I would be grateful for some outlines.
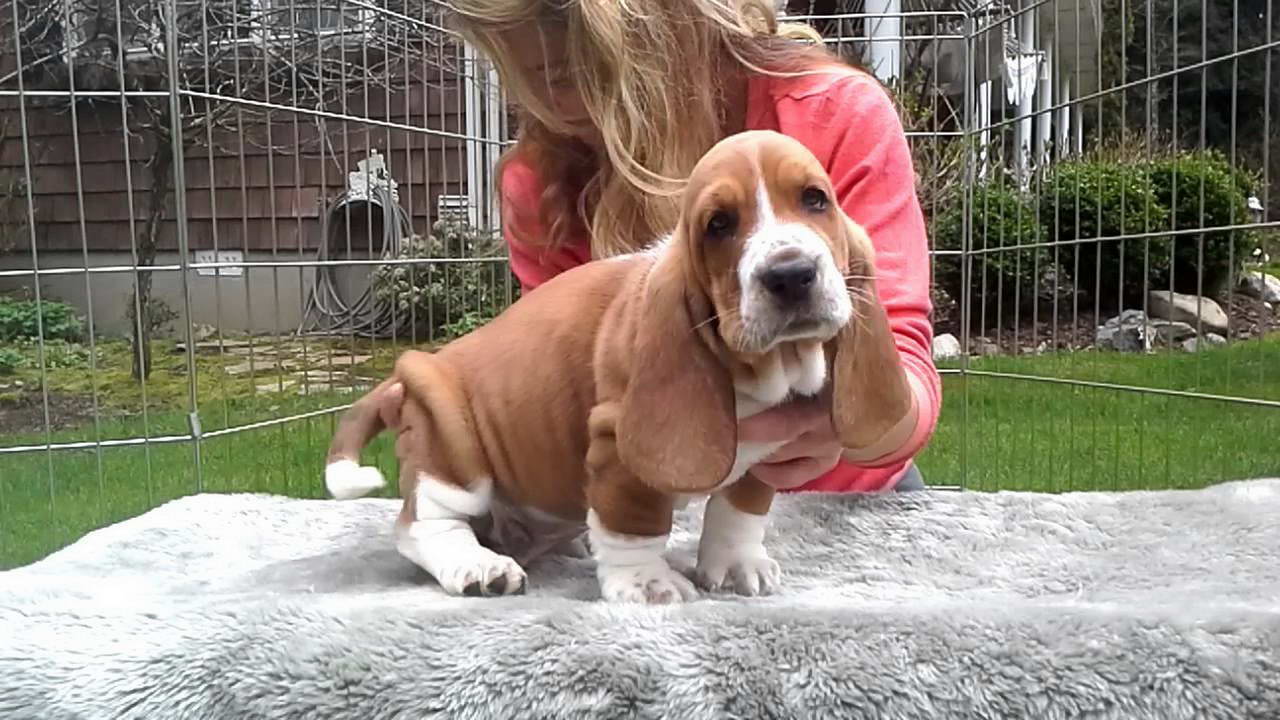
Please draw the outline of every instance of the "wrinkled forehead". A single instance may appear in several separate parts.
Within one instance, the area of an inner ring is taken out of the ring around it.
[[[706,156],[690,177],[688,197],[692,203],[706,205],[737,205],[748,201],[759,183],[762,170],[754,153],[744,152],[719,152],[714,156]]]
[[[707,153],[690,176],[691,201],[702,204],[721,202],[740,204],[755,200],[761,191],[769,192],[778,187],[791,188],[807,183],[820,183],[825,176],[815,158],[809,152],[800,152],[794,143],[781,138],[775,139],[744,138],[740,140],[723,142]]]

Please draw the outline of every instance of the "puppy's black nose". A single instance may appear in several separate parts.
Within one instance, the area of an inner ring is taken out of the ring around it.
[[[817,276],[817,264],[811,259],[788,259],[773,264],[761,273],[760,281],[771,294],[784,302],[793,303],[802,301],[808,298]]]

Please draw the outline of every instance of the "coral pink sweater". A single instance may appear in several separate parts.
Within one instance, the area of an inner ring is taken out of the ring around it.
[[[856,69],[842,69],[796,78],[753,77],[748,89],[747,128],[776,130],[805,144],[830,173],[841,207],[868,231],[877,251],[878,289],[919,409],[917,426],[904,446],[870,463],[855,465],[843,461],[831,471],[796,490],[871,492],[891,489],[934,432],[941,402],[941,381],[932,360],[928,252],[925,222],[916,194],[913,164],[901,124],[889,96],[875,79]],[[586,237],[550,252],[538,246],[540,182],[533,169],[513,158],[501,179],[504,234],[509,248],[512,270],[526,291],[563,271],[592,259]]]

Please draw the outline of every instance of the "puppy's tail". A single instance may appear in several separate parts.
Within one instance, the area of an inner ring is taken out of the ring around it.
[[[325,472],[325,484],[332,497],[339,499],[354,499],[383,488],[386,480],[376,467],[359,465],[361,451],[386,427],[381,411],[386,394],[395,383],[402,383],[404,394],[404,409],[416,422],[402,416],[402,428],[423,424],[423,428],[399,439],[410,444],[397,450],[403,464],[406,460],[403,453],[424,452],[428,443],[435,447],[434,459],[452,475],[469,481],[493,476],[488,461],[476,434],[467,396],[455,377],[430,353],[410,350],[400,356],[390,377],[353,404],[342,416],[330,445]]]
[[[470,400],[457,375],[436,356],[422,351],[410,350],[402,354],[397,362],[394,375],[404,385],[406,398],[411,398],[420,410],[426,436],[417,438],[403,451],[409,453],[416,449],[425,453],[430,445],[431,464],[443,472],[464,482],[492,477],[492,470],[477,431]]]
[[[394,376],[386,380],[354,403],[340,418],[328,451],[324,476],[326,486],[331,496],[337,499],[354,499],[378,490],[386,484],[381,472],[374,466],[360,466],[359,461],[362,450],[386,427],[379,410],[379,403],[390,386],[398,381]]]

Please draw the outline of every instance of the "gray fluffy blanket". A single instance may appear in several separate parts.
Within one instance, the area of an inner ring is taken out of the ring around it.
[[[1189,491],[1049,495],[925,492],[886,496],[803,495],[780,498],[768,542],[785,571],[785,591],[771,598],[712,597],[678,607],[610,606],[598,601],[590,560],[547,556],[530,568],[530,595],[511,598],[448,598],[392,548],[390,532],[397,501],[303,501],[256,495],[194,495],[90,535],[40,563],[0,575],[0,719],[446,718],[1280,718],[1280,480],[1258,480]],[[674,551],[688,555],[696,546],[697,504],[682,513]]]

